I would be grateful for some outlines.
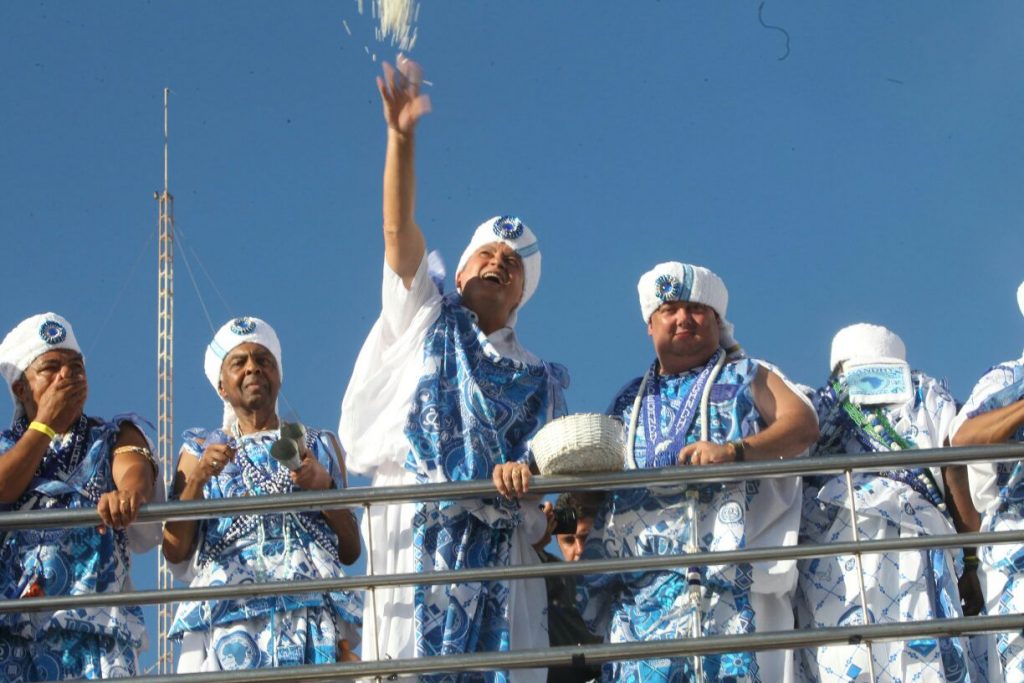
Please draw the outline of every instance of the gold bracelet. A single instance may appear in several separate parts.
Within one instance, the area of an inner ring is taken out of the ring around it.
[[[148,461],[153,471],[154,479],[158,473],[158,467],[155,459],[149,448],[132,445],[118,446],[114,449],[112,455],[116,456],[118,453],[125,452],[129,452],[141,455]]]
[[[34,430],[44,434],[52,440],[57,436],[56,431],[49,426],[41,422],[33,421],[28,425],[28,429]]]

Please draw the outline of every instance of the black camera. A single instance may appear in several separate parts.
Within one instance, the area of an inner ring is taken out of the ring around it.
[[[576,511],[571,508],[555,508],[553,512],[555,523],[552,534],[575,534],[577,529],[577,518]]]

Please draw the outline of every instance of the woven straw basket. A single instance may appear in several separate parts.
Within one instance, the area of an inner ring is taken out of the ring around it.
[[[533,439],[531,449],[541,474],[571,474],[587,472],[600,472],[621,471],[624,466],[624,447],[621,420],[607,415],[586,413],[567,416],[554,420],[543,427]]]

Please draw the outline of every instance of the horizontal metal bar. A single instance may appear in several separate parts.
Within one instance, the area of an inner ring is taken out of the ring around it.
[[[571,476],[540,476],[533,478],[530,484],[531,492],[542,494],[574,490],[606,490],[701,483],[718,483],[756,478],[778,478],[811,474],[816,475],[840,473],[848,469],[858,471],[874,471],[905,467],[963,464],[1024,459],[1024,444],[1002,444],[993,446],[973,446],[957,448],[912,450],[893,453],[845,455],[822,458],[801,458],[763,462],[747,462],[695,467],[674,467]],[[355,508],[362,505],[434,500],[493,497],[498,495],[489,479],[476,481],[384,487],[356,487],[344,490],[306,491],[285,494],[151,504],[140,509],[136,523],[210,518],[243,513],[277,513],[289,511],[317,511],[325,509]],[[23,528],[47,528],[96,525],[101,521],[95,510],[37,510],[0,513],[0,532]]]
[[[678,639],[627,643],[553,647],[500,653],[486,653],[327,665],[317,665],[211,673],[147,676],[140,679],[148,683],[268,683],[280,681],[330,681],[342,679],[381,677],[385,680],[394,675],[412,675],[430,673],[569,666],[579,661],[595,664],[610,661],[692,656],[735,652],[806,648],[827,645],[906,640],[924,637],[962,636],[1024,630],[1024,615],[967,617],[963,618],[768,632],[739,635],[720,635],[694,639]]]
[[[979,532],[837,543],[774,547],[697,553],[688,555],[651,556],[555,563],[386,575],[345,577],[297,581],[283,581],[123,593],[41,597],[0,601],[0,613],[43,611],[89,607],[158,604],[173,602],[247,598],[271,595],[289,595],[412,585],[437,585],[556,576],[679,569],[683,566],[703,566],[790,559],[801,559],[852,554],[856,552],[871,553],[1014,543],[1024,543],[1024,530],[997,532]]]

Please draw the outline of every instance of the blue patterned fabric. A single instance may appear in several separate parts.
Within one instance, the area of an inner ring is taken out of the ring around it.
[[[475,322],[473,314],[461,305],[459,295],[446,295],[440,314],[426,335],[424,351],[427,371],[417,385],[405,432],[412,447],[405,465],[423,482],[489,480],[495,464],[529,461],[528,440],[549,418],[565,414],[563,390],[568,381],[566,369],[550,363],[531,365],[499,356]],[[420,503],[412,521],[417,571],[425,571],[509,565],[513,531],[521,521],[519,503],[498,498]],[[442,586],[418,586],[415,591],[415,619],[417,656],[509,650],[509,584],[503,581]],[[421,678],[430,681],[507,681],[507,671],[482,673],[440,674]],[[543,615],[537,615],[538,624],[543,624]]]
[[[186,632],[210,632],[208,656],[222,660],[221,668],[252,668],[268,666],[335,662],[336,635],[346,623],[358,628],[361,622],[362,599],[357,593],[333,592],[181,603],[169,635],[180,639]],[[319,511],[277,514],[231,516],[200,521],[192,587],[286,580],[330,578],[343,575],[336,534]],[[252,495],[280,494],[296,491],[288,469],[280,465],[270,454],[270,446],[279,438],[279,430],[247,434],[236,441],[237,452],[233,461],[203,487],[206,500]],[[344,486],[338,460],[324,432],[309,430],[305,438],[308,447],[339,488]],[[196,429],[185,432],[181,457],[201,457],[206,440],[223,436],[221,432]],[[282,632],[292,632],[297,622],[303,623],[303,636],[290,639],[280,637]]]
[[[914,397],[907,403],[880,408],[892,431],[869,424],[861,427],[844,408],[846,393],[844,381],[818,389],[814,402],[818,411],[822,437],[811,452],[816,457],[889,451],[900,441],[911,448],[941,447],[955,414],[955,404],[944,385],[916,371],[912,373]],[[962,617],[957,581],[963,552],[940,550],[863,555],[864,585],[872,624]],[[858,535],[861,540],[894,538],[956,533],[930,470],[920,469],[853,473],[853,485],[858,517]],[[812,628],[864,624],[856,562],[851,555],[800,561],[797,599],[797,627]],[[969,682],[967,641],[959,637],[878,643],[871,645],[875,677],[881,683]],[[846,475],[828,475],[805,478],[801,543],[826,544],[854,540]],[[867,646],[837,645],[800,650],[799,665],[803,681],[841,683],[869,681]],[[860,415],[874,409],[865,407]]]
[[[976,475],[984,466],[970,466],[971,484],[976,503],[983,513],[981,531],[1016,531],[1024,529],[1024,461],[985,464],[994,474],[993,491],[981,493],[982,501],[978,501],[978,490],[987,488],[983,482],[988,476],[976,481]],[[1000,615],[1024,613],[1024,546],[1013,543],[979,547],[979,559],[989,573],[993,574],[993,585],[1003,584],[1002,591],[985,597],[991,601],[995,598],[994,610],[991,602],[989,609]],[[999,364],[988,371],[979,381],[962,411],[961,418],[972,418],[1010,405],[1024,398],[1024,359]],[[1024,636],[1019,633],[997,633],[996,646],[1005,683],[1024,683]],[[1019,427],[1010,440],[1024,443],[1024,427]]]
[[[578,594],[588,626],[594,633],[607,633],[610,642],[636,642],[687,637],[693,633],[694,619],[700,618],[699,632],[703,635],[741,634],[755,632],[757,618],[749,598],[755,570],[749,563],[700,568],[702,597],[699,616],[690,600],[685,569],[582,576]],[[677,486],[613,491],[597,517],[583,553],[583,559],[684,554],[692,536],[685,489]],[[700,486],[696,508],[697,537],[700,551],[723,551],[746,547],[751,526],[758,523],[749,513],[763,482],[748,481]],[[727,362],[711,388],[709,406],[709,440],[721,444],[757,432],[763,425],[753,401],[751,385],[760,367],[757,361],[745,358]],[[696,680],[692,658],[613,662],[603,665],[603,681],[669,682]],[[702,368],[661,378],[647,384],[656,388],[663,406],[658,425],[664,438],[669,439],[676,412],[682,408]],[[702,667],[707,682],[760,681],[757,655],[751,651],[702,657]],[[609,411],[629,424],[642,379],[638,378],[619,391]],[[649,446],[644,428],[637,428],[634,452],[636,468],[656,467],[660,460]],[[695,420],[684,441],[692,443],[700,439],[700,420]],[[646,400],[641,402],[639,425],[648,420]]]
[[[102,607],[0,615],[0,661],[7,660],[14,671],[19,669],[17,662],[35,662],[33,669],[16,672],[24,680],[52,680],[38,677],[57,671],[68,677],[99,677],[102,667],[97,662],[106,661],[110,676],[127,669],[134,674],[135,656],[146,640],[141,608],[133,606],[112,608]],[[94,526],[6,532],[0,548],[0,579],[5,599],[17,599],[38,589],[50,596],[125,592],[130,590],[130,555],[125,531],[106,529],[101,534]],[[25,492],[15,504],[0,505],[0,510],[14,510],[95,508],[102,494],[114,490],[111,453],[122,423],[129,422],[142,429],[142,420],[133,415],[116,416],[111,422],[82,416],[70,433],[53,441]],[[9,451],[26,431],[29,421],[21,416],[10,429],[0,433],[0,454]],[[49,653],[62,642],[80,643],[82,656],[69,655],[51,666]],[[6,676],[17,677],[10,669],[4,669]]]

